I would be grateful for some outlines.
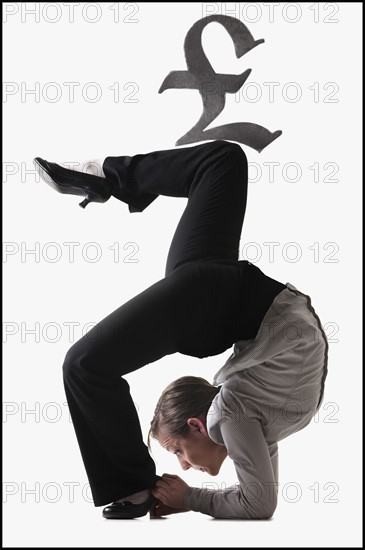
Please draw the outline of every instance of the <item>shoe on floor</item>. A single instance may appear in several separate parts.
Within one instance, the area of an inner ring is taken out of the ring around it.
[[[153,513],[153,509],[159,500],[152,495],[146,500],[146,501],[140,504],[134,504],[128,501],[118,502],[114,502],[103,509],[102,516],[107,519],[132,519],[141,517],[147,514],[149,511]]]

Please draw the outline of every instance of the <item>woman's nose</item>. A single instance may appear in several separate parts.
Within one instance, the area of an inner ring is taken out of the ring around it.
[[[187,470],[191,468],[191,466],[186,460],[182,459],[180,460],[180,464],[183,470]]]

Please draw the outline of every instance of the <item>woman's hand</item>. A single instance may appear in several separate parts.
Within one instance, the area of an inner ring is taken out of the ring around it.
[[[152,491],[153,496],[159,499],[163,504],[175,509],[184,509],[180,511],[188,511],[184,506],[184,495],[189,487],[178,475],[163,474],[161,479],[157,480],[155,487]],[[168,513],[174,513],[173,511]]]

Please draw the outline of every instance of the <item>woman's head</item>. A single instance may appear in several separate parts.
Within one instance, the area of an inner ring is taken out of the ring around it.
[[[199,469],[213,475],[217,475],[223,461],[227,455],[226,447],[216,444],[208,435],[206,420],[207,414],[213,399],[218,392],[220,388],[212,385],[201,377],[185,376],[174,381],[165,388],[157,403],[148,436],[148,445],[150,449],[150,436],[158,440],[160,445],[177,456],[181,466],[185,470],[190,468]]]

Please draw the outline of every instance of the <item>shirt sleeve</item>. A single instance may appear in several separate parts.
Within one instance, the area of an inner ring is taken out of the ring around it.
[[[278,471],[278,443],[268,445],[264,436],[260,420],[245,416],[242,411],[239,418],[224,419],[220,424],[221,439],[226,447],[229,457],[233,460],[239,483],[224,490],[215,490],[191,487],[187,490],[184,501],[187,508],[219,518],[256,519],[269,519],[274,513],[277,503]]]

